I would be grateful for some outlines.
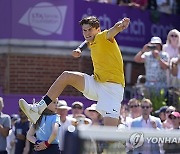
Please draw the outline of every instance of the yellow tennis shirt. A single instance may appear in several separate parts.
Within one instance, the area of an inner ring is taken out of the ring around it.
[[[106,38],[108,30],[104,30],[96,35],[94,41],[91,43],[89,43],[89,47],[91,51],[91,56],[93,64],[94,70],[94,77],[96,81],[101,82],[110,82],[122,84],[123,88],[125,85],[124,73],[123,66],[123,61],[122,57],[121,52],[115,39],[111,42]]]

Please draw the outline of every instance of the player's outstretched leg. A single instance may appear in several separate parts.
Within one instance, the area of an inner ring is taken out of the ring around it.
[[[48,110],[52,101],[53,102],[62,92],[67,85],[70,85],[80,91],[83,91],[85,86],[84,75],[83,73],[77,72],[65,71],[60,75],[52,85],[45,96],[40,102],[32,104],[28,104],[24,99],[20,99],[19,101],[19,105],[20,107],[29,119],[31,122],[35,124],[39,118],[41,114],[45,109],[48,105]]]

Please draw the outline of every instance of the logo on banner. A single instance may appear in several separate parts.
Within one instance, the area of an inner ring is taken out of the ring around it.
[[[130,140],[129,140],[131,144],[133,147],[133,148],[137,148],[143,145],[144,141],[144,137],[143,133],[134,133],[130,136]]]
[[[145,137],[143,133],[139,132],[134,132],[136,133],[133,133],[130,137],[129,141],[133,148],[137,148],[141,146],[145,143],[151,144],[149,143],[158,144],[166,144],[164,143],[173,144],[180,144],[180,138],[179,136],[175,136],[167,137],[169,136],[156,137],[158,136]]]
[[[33,7],[28,9],[26,13],[23,15],[19,21],[19,23],[24,25],[29,26],[33,29],[34,32],[40,35],[47,36],[55,33],[56,34],[61,34],[63,29],[64,22],[67,8],[67,6],[55,6],[52,4],[48,2],[42,2],[37,4]]]

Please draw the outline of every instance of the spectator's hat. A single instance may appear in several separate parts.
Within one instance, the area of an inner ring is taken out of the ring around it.
[[[19,115],[17,114],[12,114],[11,116],[11,120],[15,121],[19,119]]]
[[[95,111],[98,112],[96,109],[97,104],[92,104],[90,107],[86,108],[84,112],[86,116],[90,117],[90,113],[91,111]]]
[[[96,108],[97,104],[92,104],[90,107],[86,108],[86,110],[91,111],[96,111]]]
[[[77,108],[82,109],[84,105],[82,105],[84,104],[78,101],[76,101],[72,104],[72,108]]]
[[[159,113],[164,112],[165,113],[167,108],[169,107],[167,106],[163,106],[158,110],[154,112],[157,114],[161,114]]]
[[[179,118],[180,118],[180,113],[178,112],[172,112],[169,116],[170,120],[174,115],[174,117]]]
[[[162,44],[162,41],[160,37],[152,37],[150,43],[159,44],[163,45]]]
[[[66,101],[64,100],[59,100],[57,105],[57,109],[63,109],[70,110],[72,108],[68,106]]]

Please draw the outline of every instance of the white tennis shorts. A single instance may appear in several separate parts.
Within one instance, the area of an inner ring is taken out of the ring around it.
[[[120,84],[108,82],[102,83],[96,81],[93,76],[90,76],[86,74],[84,74],[85,82],[85,88],[83,92],[83,95],[87,98],[91,100],[97,101],[97,111],[104,117],[108,117],[115,118],[119,119],[121,103],[123,99],[124,89],[122,85]]]

